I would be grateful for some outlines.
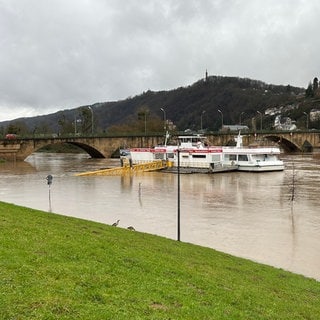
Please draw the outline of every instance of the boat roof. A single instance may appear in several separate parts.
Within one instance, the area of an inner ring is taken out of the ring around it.
[[[181,153],[222,153],[224,148],[220,147],[214,147],[198,148],[200,149],[194,148],[179,148],[176,146],[172,146],[169,148],[165,147],[145,148],[130,148],[130,152],[139,152],[156,153],[168,153],[177,152],[178,148]]]
[[[202,135],[185,135],[181,136],[178,136],[178,139],[206,139],[206,137]]]
[[[280,154],[280,149],[277,147],[243,147],[239,148],[235,147],[223,147],[223,151],[224,153],[233,154],[274,154]]]

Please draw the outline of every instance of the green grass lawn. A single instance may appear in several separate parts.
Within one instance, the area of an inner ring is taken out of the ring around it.
[[[211,249],[167,239],[160,237],[96,223],[39,211],[0,202],[0,319],[138,319],[316,319],[320,319],[320,283],[302,276],[221,253]]]

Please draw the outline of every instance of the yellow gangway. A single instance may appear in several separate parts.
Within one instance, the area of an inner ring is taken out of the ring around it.
[[[162,160],[158,160],[154,161],[145,163],[137,164],[131,166],[125,162],[124,166],[120,167],[111,168],[98,170],[89,172],[85,172],[76,174],[76,176],[108,176],[119,175],[132,174],[136,173],[141,172],[155,171],[167,168],[167,162]]]

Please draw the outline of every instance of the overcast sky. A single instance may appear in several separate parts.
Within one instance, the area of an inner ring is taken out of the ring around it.
[[[97,102],[120,100],[150,90],[167,90],[189,85],[204,77],[207,68],[209,75],[216,75],[246,77],[270,83],[306,87],[315,76],[320,77],[320,0],[0,0],[0,121],[49,113]]]

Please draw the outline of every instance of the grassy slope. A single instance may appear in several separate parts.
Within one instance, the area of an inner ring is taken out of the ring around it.
[[[146,234],[108,226],[101,224],[37,211],[0,202],[0,319],[255,319],[320,319],[320,283],[314,280],[218,252],[210,249]]]

